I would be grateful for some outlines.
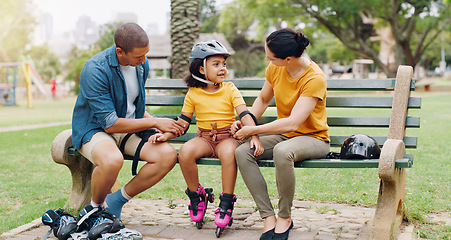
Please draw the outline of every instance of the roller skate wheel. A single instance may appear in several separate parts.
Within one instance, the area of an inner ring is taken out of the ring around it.
[[[224,229],[225,228],[217,227],[216,232],[215,233],[217,238],[219,238],[221,235]]]
[[[214,194],[210,194],[210,196],[209,194],[207,198],[210,203],[213,203],[214,201]]]
[[[229,227],[231,227],[233,222],[233,218],[231,218],[228,224]]]
[[[202,221],[200,222],[196,222],[196,225],[197,229],[202,229],[203,225]]]

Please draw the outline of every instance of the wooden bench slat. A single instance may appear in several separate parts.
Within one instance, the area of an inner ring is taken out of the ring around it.
[[[326,107],[356,108],[392,108],[393,97],[341,97],[331,96],[327,98]],[[155,106],[183,106],[185,96],[167,95],[147,95],[146,98],[146,105]],[[421,98],[417,97],[410,97],[409,100],[408,107],[417,109],[421,108]],[[242,96],[247,106],[252,106],[252,105],[256,98],[255,96]],[[268,106],[275,107],[275,100],[273,99]]]
[[[149,106],[183,106],[185,96],[177,95],[147,95],[146,98],[146,105]],[[256,97],[252,96],[243,96],[243,98],[247,106],[252,106],[253,102],[255,101]],[[273,98],[269,105],[271,107],[275,107],[275,101]]]
[[[330,92],[330,90],[341,90],[339,91],[348,90],[360,90],[383,91],[390,91],[394,90],[396,79],[327,79],[327,88]],[[413,90],[415,89],[414,85],[414,81],[411,81],[410,89]]]
[[[182,79],[148,79],[146,82],[145,88],[148,89],[159,89],[161,90],[168,89],[172,90],[177,89],[187,89],[187,87],[185,83]]]
[[[294,167],[299,168],[378,168],[379,159],[312,159],[298,162],[295,162]],[[413,164],[413,156],[408,154],[401,159],[396,160],[395,167],[398,168],[411,168]],[[215,158],[201,158],[196,161],[197,164],[208,165],[221,165],[219,159]],[[274,167],[274,160],[258,160],[259,167]],[[80,156],[82,155],[73,148],[68,149],[69,154]],[[134,158],[128,155],[124,155],[124,160],[131,160]]]
[[[313,160],[309,160],[297,162],[295,163],[295,167],[300,168],[378,168],[379,164],[379,159],[315,159]],[[411,168],[413,164],[413,157],[406,156],[402,159],[396,160],[395,164],[395,168]]]
[[[393,97],[344,97],[328,96],[327,98],[326,107],[354,108],[392,108]],[[417,109],[421,108],[421,98],[417,97],[409,97],[408,108],[412,108]]]
[[[389,91],[393,90],[395,86],[395,79],[327,79],[327,90],[368,90]],[[182,79],[151,79],[147,81],[146,86],[147,89],[187,89],[186,85]],[[233,80],[225,80],[233,82],[239,90],[259,90],[263,85],[266,79],[235,79]],[[411,90],[415,90],[415,85],[414,81],[411,81]]]
[[[147,95],[145,99],[146,105],[149,106],[182,106],[184,101],[185,96],[165,95]]]
[[[342,116],[328,116],[328,125],[332,127],[382,127],[387,128],[389,127],[390,117],[378,117],[380,116],[372,117],[364,117],[356,116],[358,117]],[[409,128],[420,128],[420,119],[421,118],[417,117],[410,116],[406,118],[406,122],[405,126]]]
[[[384,127],[388,127],[389,125],[390,117],[378,117],[380,116],[372,117],[350,116],[328,116],[328,125],[331,127],[373,127],[377,128]],[[408,116],[406,120],[406,127],[411,128],[420,128],[420,121],[419,117]],[[263,116],[258,119],[258,124],[264,124],[275,120],[278,117],[272,116]],[[180,114],[151,114],[152,116],[166,118],[170,118],[174,119],[176,117]],[[194,117],[191,123],[194,124],[197,122]]]
[[[384,128],[389,128],[390,117],[386,117],[376,116],[372,117],[352,116],[327,116],[327,122],[330,127],[363,127]],[[420,118],[418,117],[410,116],[406,118],[406,128],[420,128]],[[259,124],[264,124],[275,120],[278,117],[267,116],[263,116],[257,120]]]
[[[330,138],[330,143],[331,147],[340,147],[342,144],[349,136],[341,135],[331,135]],[[403,140],[405,144],[406,148],[416,148],[417,146],[417,137],[413,136],[405,136]],[[185,142],[193,138],[197,134],[193,133],[186,133],[186,134],[176,138],[169,140],[171,142],[181,142],[179,143]],[[381,147],[382,147],[387,139],[387,137],[385,136],[372,136]]]
[[[176,89],[187,89],[187,87],[185,83],[182,79],[149,79],[146,83],[146,89],[154,89],[158,90],[171,89],[171,90]],[[265,79],[235,79],[231,80],[225,80],[228,82],[233,82],[238,89],[243,90],[260,90],[264,84],[265,80]]]
[[[342,144],[349,136],[341,135],[331,135],[330,138],[331,139],[330,143],[332,147],[340,147]],[[403,140],[405,144],[406,148],[416,148],[417,146],[417,137],[413,136],[405,136],[403,139]],[[373,137],[380,146],[381,147],[382,147],[387,139],[387,136],[370,136]]]
[[[297,168],[378,168],[379,163],[379,159],[315,159],[311,160],[307,160],[295,162],[294,166]],[[411,168],[413,164],[413,159],[412,155],[406,155],[404,158],[396,160],[395,167],[398,168]],[[197,164],[208,165],[221,165],[220,161],[216,158],[202,158],[197,160]],[[257,160],[259,167],[274,167],[274,160]]]

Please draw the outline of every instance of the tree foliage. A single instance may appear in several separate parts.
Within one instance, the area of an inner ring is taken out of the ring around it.
[[[114,45],[115,44],[114,39],[115,30],[125,22],[111,22],[113,23],[108,23],[101,26],[100,27],[99,32],[100,30],[100,35],[98,40],[94,43],[93,43],[91,47],[93,50],[102,51]]]
[[[33,28],[36,23],[31,13],[31,0],[2,0],[0,10],[0,61],[6,62],[17,61],[24,51],[25,47],[30,41],[31,36],[33,32]]]
[[[372,59],[379,68],[389,76],[394,76],[393,69],[379,59],[379,53],[380,43],[372,41],[371,37],[375,35],[375,29],[385,26],[389,26],[395,42],[394,46],[396,65],[403,64],[414,66],[419,63],[424,53],[443,29],[449,25],[451,16],[448,2],[419,0],[393,0],[389,1],[381,0],[366,1],[352,0],[335,1],[331,0],[261,0],[257,1],[247,0],[236,0],[227,12],[237,15],[245,16],[244,21],[237,23],[230,23],[231,19],[227,19],[222,23],[229,26],[224,29],[228,31],[235,26],[238,32],[244,31],[249,32],[251,26],[255,26],[251,29],[261,34],[267,34],[268,30],[280,28],[285,25],[296,28],[315,27],[319,29],[326,29],[336,37],[348,48],[363,57]],[[365,18],[377,19],[377,22],[369,23],[364,22]]]
[[[100,27],[100,36],[98,40],[90,46],[88,50],[79,49],[74,45],[71,50],[70,57],[64,68],[69,69],[65,78],[67,80],[75,82],[75,88],[73,89],[76,94],[78,94],[80,86],[79,85],[81,72],[83,68],[85,63],[92,57],[96,54],[114,45],[114,34],[116,30],[123,23],[119,22],[112,23],[108,23]]]
[[[33,46],[25,52],[27,58],[31,59],[33,63],[35,68],[44,81],[47,82],[50,80],[55,78],[61,71],[61,65],[59,59],[55,54],[55,53],[50,50],[47,44],[45,44],[38,46]]]
[[[228,68],[233,69],[235,77],[248,77],[258,75],[262,78],[264,75],[264,69],[267,64],[264,60],[265,54],[263,41],[257,40],[251,37],[252,33],[249,26],[253,24],[253,17],[246,13],[246,9],[241,1],[234,1],[229,3],[221,10],[217,31],[224,33],[228,41],[232,46],[236,53],[228,59]]]
[[[278,11],[274,11],[273,7],[285,4],[281,1],[260,1],[258,6],[249,1],[236,0],[226,5],[224,9],[220,12],[221,17],[218,26],[219,31],[224,33],[236,52],[228,61],[228,65],[235,70],[235,77],[250,77],[255,76],[264,77],[264,70],[268,64],[265,60],[264,41],[269,31],[287,26],[291,26],[298,29],[303,22],[307,22],[306,18],[294,12],[290,13],[291,9],[284,9],[288,12],[285,14],[287,21],[275,15]],[[350,62],[357,55],[346,48],[324,28],[315,26],[312,24],[303,24],[303,31],[309,36],[311,43],[307,50],[310,57],[318,63],[331,61]],[[251,12],[248,8],[254,8]]]
[[[200,13],[199,18],[200,24],[200,28],[199,32],[202,33],[209,33],[216,32],[218,31],[217,26],[219,19],[220,16],[216,9],[216,0],[199,0],[199,5]]]
[[[338,63],[343,64],[349,65],[354,59],[358,58],[357,54],[347,48],[335,37],[328,34],[326,34],[319,37],[313,39],[311,45],[307,48],[307,52],[310,58],[316,62],[319,63],[340,62]]]

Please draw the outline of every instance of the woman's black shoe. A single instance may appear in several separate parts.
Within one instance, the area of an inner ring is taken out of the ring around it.
[[[265,232],[261,235],[260,240],[272,240],[274,234],[275,228],[274,228],[270,230],[266,232]]]
[[[274,235],[272,239],[273,240],[287,240],[289,235],[289,231],[293,228],[294,224],[293,226],[293,221],[292,221],[290,226],[285,232],[281,233],[274,233]]]

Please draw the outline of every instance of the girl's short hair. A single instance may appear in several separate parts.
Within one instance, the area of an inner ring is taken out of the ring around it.
[[[187,76],[184,79],[185,82],[188,87],[206,87],[208,83],[204,83],[197,80],[192,77],[192,75],[194,75],[203,79],[205,79],[205,76],[199,72],[200,67],[203,66],[203,59],[194,59],[190,64],[189,68],[189,72]]]
[[[306,48],[309,44],[309,40],[303,33],[299,31],[297,32],[290,28],[284,28],[273,32],[266,38],[266,42],[267,46],[275,56],[277,58],[284,59],[291,56],[296,57],[300,57],[303,53]]]

